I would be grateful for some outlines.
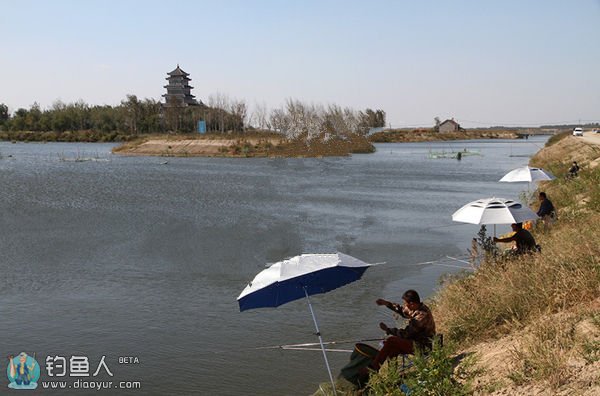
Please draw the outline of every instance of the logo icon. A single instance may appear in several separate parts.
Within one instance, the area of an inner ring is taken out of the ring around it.
[[[12,389],[36,389],[38,385],[37,381],[39,380],[40,374],[40,367],[35,358],[28,355],[24,352],[22,352],[17,356],[8,356],[9,362],[7,369],[7,374],[9,381],[8,387]]]

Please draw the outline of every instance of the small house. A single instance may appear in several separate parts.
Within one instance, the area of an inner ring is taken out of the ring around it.
[[[439,132],[442,133],[449,133],[458,132],[462,129],[458,123],[453,119],[448,119],[444,121],[439,125]]]

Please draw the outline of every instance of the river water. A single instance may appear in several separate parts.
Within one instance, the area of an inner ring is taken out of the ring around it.
[[[387,262],[367,271],[363,279],[327,294],[314,296],[312,301],[325,340],[352,339],[381,336],[377,323],[392,320],[373,302],[379,296],[398,301],[405,288],[415,288],[424,296],[431,295],[441,274],[455,270],[451,267],[415,264],[451,256],[464,257],[478,226],[451,223],[450,214],[467,202],[490,195],[516,199],[528,185],[496,182],[510,169],[527,164],[529,157],[542,147],[547,137],[526,139],[377,145],[377,153],[346,158],[298,159],[250,159],[119,157],[110,154],[111,144],[0,143],[0,266],[3,276],[0,282],[0,354],[34,353],[42,367],[42,380],[79,378],[49,376],[45,367],[46,357],[88,357],[90,380],[140,381],[142,390],[80,391],[43,391],[40,386],[35,394],[90,393],[178,395],[308,395],[328,379],[321,353],[254,349],[263,346],[317,341],[307,304],[302,299],[277,308],[239,312],[236,299],[243,288],[267,264],[301,253],[342,251],[368,262]],[[455,159],[428,159],[428,152],[466,149],[482,154]],[[349,354],[329,353],[334,376],[347,361]],[[103,369],[93,376],[102,356],[113,377]],[[119,357],[131,357],[140,363],[119,364]],[[7,380],[3,376],[0,387],[6,390]],[[94,161],[75,162],[76,158],[90,158]]]

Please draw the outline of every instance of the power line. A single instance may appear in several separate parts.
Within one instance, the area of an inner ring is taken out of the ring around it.
[[[463,122],[482,125],[497,126],[531,126],[554,125],[593,123],[600,123],[600,119],[587,119],[567,120],[555,121],[533,122],[520,122],[512,121],[508,122],[502,121],[481,121],[465,119],[460,117],[454,117],[455,121]],[[390,124],[390,127],[400,128],[417,127],[430,127],[435,123],[431,122],[416,122],[414,123],[410,123]]]

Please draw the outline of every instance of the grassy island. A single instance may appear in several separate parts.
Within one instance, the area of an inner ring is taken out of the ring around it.
[[[264,134],[250,134],[228,135],[216,134],[196,136],[184,135],[153,135],[140,138],[124,143],[113,150],[115,154],[128,155],[174,156],[182,157],[193,156],[228,157],[304,157],[345,156],[355,153],[370,153],[375,151],[374,146],[363,136],[352,134],[341,136],[328,136],[324,134],[311,139],[301,136],[295,139],[287,139],[283,135],[272,133]]]

